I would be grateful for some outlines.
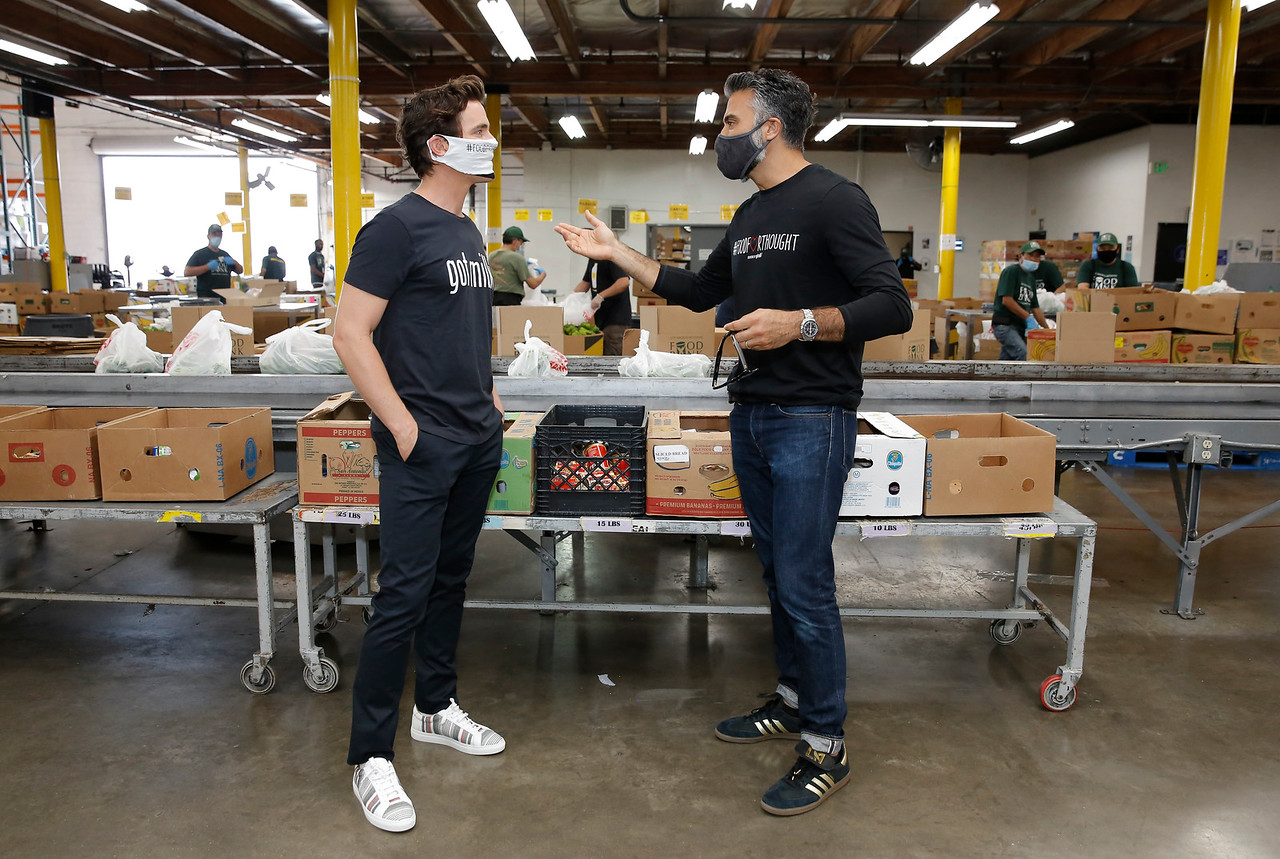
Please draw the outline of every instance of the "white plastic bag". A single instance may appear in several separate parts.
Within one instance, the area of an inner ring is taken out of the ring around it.
[[[531,336],[532,320],[526,320],[524,332],[524,342],[514,344],[518,355],[508,366],[508,376],[513,377],[547,377],[566,376],[568,372],[567,360],[564,355],[539,338]]]
[[[1241,291],[1233,288],[1224,280],[1219,281],[1215,281],[1211,284],[1202,286],[1195,290],[1194,294],[1199,295],[1206,295],[1228,293],[1237,293]],[[1191,289],[1185,288],[1180,291],[1185,294],[1191,293]]]
[[[563,304],[564,320],[564,325],[580,325],[592,320],[595,312],[591,306],[592,298],[589,292],[573,292],[566,297]]]
[[[1037,303],[1044,314],[1054,314],[1066,311],[1065,300],[1064,296],[1060,296],[1044,289],[1037,289]]]
[[[681,355],[650,350],[648,344],[650,332],[642,329],[635,356],[623,358],[619,361],[619,372],[620,376],[637,378],[652,377],[696,378],[711,376],[712,359],[707,356],[699,354],[693,355]]]
[[[146,334],[132,321],[125,323],[115,314],[108,314],[107,319],[117,326],[102,346],[94,359],[96,373],[162,373],[165,368],[165,360],[162,355],[148,348]]]
[[[165,367],[165,372],[172,375],[230,375],[230,362],[232,350],[231,332],[252,335],[252,329],[226,322],[219,310],[213,310],[202,316],[174,350]]]
[[[525,306],[549,306],[553,304],[550,298],[543,293],[539,287],[532,288],[526,285],[523,287],[524,295],[520,305]]]
[[[269,336],[266,347],[259,360],[259,371],[264,374],[342,374],[345,370],[334,348],[332,337],[318,332],[330,325],[332,320],[324,318],[309,321]]]

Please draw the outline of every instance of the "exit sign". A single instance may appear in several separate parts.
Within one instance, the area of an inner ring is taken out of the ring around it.
[[[1159,174],[1166,173],[1169,168],[1168,162],[1164,161],[1152,162],[1152,174]]]

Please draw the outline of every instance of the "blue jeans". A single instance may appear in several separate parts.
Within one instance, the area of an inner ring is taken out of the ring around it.
[[[502,458],[502,430],[478,445],[465,445],[420,431],[414,450],[404,461],[390,432],[373,430],[380,463],[380,555],[379,590],[372,600],[373,614],[366,629],[353,686],[353,714],[348,763],[356,766],[376,756],[392,760],[401,701],[411,649],[416,655],[414,700],[419,712],[432,713],[444,709],[457,694],[456,652],[460,633],[466,586],[491,489]]]
[[[1013,326],[1001,324],[995,324],[992,328],[992,334],[1002,345],[998,360],[1026,361],[1027,348],[1024,334],[1020,330]]]
[[[792,406],[736,404],[730,416],[733,461],[769,597],[780,694],[799,708],[802,737],[818,751],[832,751],[844,736],[846,671],[844,637],[836,598],[832,544],[844,484],[855,455],[856,413],[837,406]]]

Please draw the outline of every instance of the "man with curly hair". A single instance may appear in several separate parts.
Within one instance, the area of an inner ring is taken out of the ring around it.
[[[410,648],[416,656],[411,738],[479,756],[502,752],[506,741],[496,732],[475,722],[458,704],[456,658],[467,580],[502,449],[502,411],[491,373],[490,348],[493,281],[480,231],[461,210],[472,186],[492,180],[497,147],[486,116],[482,80],[470,74],[416,94],[404,108],[397,131],[407,159],[421,180],[416,190],[378,213],[356,236],[341,295],[334,344],[351,379],[373,412],[372,429],[380,463],[381,569],[353,687],[353,713],[348,763],[354,767],[353,788],[367,820],[380,829],[402,833],[416,825],[416,811],[395,774],[393,749]]]

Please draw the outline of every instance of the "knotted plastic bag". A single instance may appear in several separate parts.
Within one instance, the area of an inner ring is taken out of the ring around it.
[[[212,310],[201,317],[176,348],[165,366],[165,372],[172,375],[230,375],[230,363],[233,346],[231,332],[252,335],[252,329],[230,323],[224,320],[220,311]]]
[[[165,368],[164,356],[148,348],[146,334],[133,322],[123,322],[116,314],[108,314],[107,319],[117,326],[102,346],[94,359],[96,373],[162,373]]]
[[[710,377],[712,362],[709,357],[701,354],[685,355],[655,351],[651,350],[648,345],[650,332],[642,329],[635,356],[622,358],[619,362],[619,375],[626,377],[643,378],[648,377],[689,378]]]
[[[518,355],[508,366],[508,376],[513,377],[549,377],[566,376],[568,372],[567,358],[541,339],[531,335],[532,320],[526,320],[524,332],[524,342],[514,344]]]
[[[331,324],[332,320],[325,318],[308,321],[269,336],[265,350],[259,358],[259,369],[262,374],[342,374],[345,370],[333,346],[333,337],[319,332]]]
[[[566,297],[562,305],[565,325],[581,325],[592,320],[595,312],[591,307],[592,299],[588,292],[573,292]]]

